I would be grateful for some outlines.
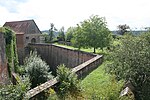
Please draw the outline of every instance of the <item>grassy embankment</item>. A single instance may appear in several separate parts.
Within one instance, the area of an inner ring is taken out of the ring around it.
[[[83,98],[85,99],[104,100],[130,100],[127,97],[119,98],[121,88],[122,88],[124,82],[123,81],[119,81],[119,82],[115,80],[115,76],[105,73],[105,69],[108,63],[111,63],[105,60],[104,61],[102,65],[101,65],[96,69],[88,75],[81,81],[81,85],[83,89]],[[95,51],[99,54],[101,54],[108,55],[109,53],[105,50],[103,51],[98,49]],[[60,44],[54,44],[56,45],[72,49],[76,50],[78,49],[71,46],[68,46]],[[93,49],[81,49],[81,51],[90,52],[92,53],[93,51]],[[115,40],[114,45],[116,45],[119,43],[116,41]]]

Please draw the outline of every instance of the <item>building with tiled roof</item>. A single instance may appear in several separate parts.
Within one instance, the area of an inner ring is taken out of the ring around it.
[[[8,27],[13,30],[16,34],[16,38],[17,46],[19,61],[22,65],[23,61],[20,61],[24,58],[25,54],[25,49],[28,45],[28,43],[40,43],[40,37],[42,33],[41,32],[36,24],[34,20],[26,20],[22,21],[17,21],[7,22],[2,26],[7,27]]]

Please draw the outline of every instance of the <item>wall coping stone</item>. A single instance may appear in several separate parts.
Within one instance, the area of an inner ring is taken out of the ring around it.
[[[95,56],[97,56],[97,54],[87,52],[83,51],[75,50],[76,49],[71,49],[66,47],[60,46],[50,43],[34,43],[36,44],[29,43],[29,47],[31,45],[36,45],[40,46],[38,45],[44,46],[42,45],[47,46],[52,46],[60,48],[65,49],[72,51],[80,52],[83,53],[88,54],[94,57]]]

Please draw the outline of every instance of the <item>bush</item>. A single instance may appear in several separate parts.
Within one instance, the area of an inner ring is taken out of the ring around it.
[[[121,45],[118,47],[116,47],[114,51],[111,55],[111,59],[112,63],[110,64],[108,68],[110,73],[112,73],[116,75],[118,80],[123,79],[130,81],[135,88],[134,94],[135,92],[135,98],[138,100],[149,100],[150,98],[150,71],[150,44],[147,38],[147,33],[146,35],[138,36],[139,37],[134,37],[130,35],[127,35],[123,37],[121,41]],[[150,33],[149,34],[150,36]]]
[[[20,68],[20,73],[24,75],[24,74],[28,76],[29,76],[29,77],[31,84],[31,88],[33,88],[53,78],[53,77],[50,71],[50,67],[38,56],[36,51],[32,52],[31,50],[29,57],[26,58],[24,64],[25,65]],[[47,92],[46,90],[40,93],[36,96],[34,98],[38,100],[45,99],[43,100],[47,99]]]
[[[28,56],[25,60],[25,64],[24,66],[26,74],[28,75],[31,83],[31,88],[33,88],[53,78],[52,77],[51,72],[49,72],[50,70],[49,66],[43,61],[42,60],[39,56],[38,56],[36,51],[32,52],[30,52],[29,58]]]
[[[61,99],[69,98],[71,99],[80,97],[81,91],[80,81],[77,79],[77,75],[74,73],[72,73],[70,69],[65,67],[65,65],[60,65],[57,70],[57,78],[58,76],[57,80],[61,83],[58,84],[58,89],[57,87],[58,92],[56,93],[58,93],[58,97]]]
[[[18,81],[19,83],[15,85],[10,85],[0,86],[0,100],[19,100],[28,99],[26,98],[25,97],[25,93],[29,90],[30,86],[29,80],[28,77],[21,77],[23,78]]]

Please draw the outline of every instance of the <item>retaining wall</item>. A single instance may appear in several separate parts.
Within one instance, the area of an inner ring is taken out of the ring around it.
[[[72,72],[76,73],[78,76],[78,78],[82,78],[84,77],[96,68],[101,64],[103,59],[102,60],[102,56],[98,55],[97,56],[81,64],[77,66],[72,69]],[[55,77],[55,78],[44,83],[30,90],[26,93],[26,97],[30,98],[36,95],[44,90],[53,86],[57,84],[59,81],[57,81],[57,77]]]
[[[76,73],[78,76],[78,78],[82,78],[84,77],[96,68],[101,64],[103,59],[101,55],[96,55],[94,54],[81,51],[69,49],[50,44],[29,44],[30,51],[36,49],[39,54],[41,55],[42,59],[46,59],[45,60],[50,66],[51,67],[56,71],[57,66],[62,63],[63,65],[63,63],[68,66],[66,67],[72,68],[72,72]],[[26,97],[30,98],[36,95],[46,89],[56,85],[58,82],[56,78],[55,76],[55,78],[44,83],[30,90],[26,93]]]
[[[41,57],[44,61],[45,60],[52,70],[55,75],[56,70],[58,65],[63,64],[65,64],[67,67],[72,68],[73,68],[83,63],[96,56],[97,55],[81,51],[75,50],[70,49],[58,46],[51,44],[29,44],[29,46],[28,46],[30,50],[34,50],[36,49],[38,53]]]
[[[0,33],[0,85],[7,84],[8,84],[9,80],[8,82],[8,75],[7,62],[6,58],[5,45],[5,40],[3,34],[4,33]]]

